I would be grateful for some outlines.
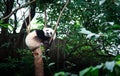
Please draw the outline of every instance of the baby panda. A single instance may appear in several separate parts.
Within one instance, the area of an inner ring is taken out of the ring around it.
[[[25,42],[27,46],[30,50],[36,50],[34,49],[41,47],[39,46],[44,45],[46,49],[47,48],[52,44],[49,44],[49,42],[52,36],[54,37],[53,38],[52,41],[55,39],[56,35],[55,33],[54,36],[53,35],[54,31],[53,29],[46,27],[45,27],[41,30],[35,30],[31,32],[26,36],[25,41]]]

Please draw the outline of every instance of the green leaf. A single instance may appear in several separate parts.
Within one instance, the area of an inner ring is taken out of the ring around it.
[[[85,69],[81,71],[80,72],[79,76],[98,76],[99,74],[99,69],[103,67],[103,64],[99,65],[95,66],[97,67],[90,67]]]
[[[49,64],[48,67],[52,66],[56,63],[53,62]]]
[[[115,60],[120,60],[120,55],[117,55],[115,58]]]
[[[104,64],[102,63],[101,65],[97,65],[96,68],[101,69],[102,68]]]
[[[54,76],[65,76],[65,72],[58,72],[57,74],[56,72]]]
[[[105,68],[109,70],[110,72],[114,72],[113,71],[115,65],[115,61],[108,62],[108,60],[105,64]]]
[[[120,66],[120,61],[116,61],[116,64]]]
[[[99,75],[99,71],[98,67],[92,67],[88,68],[80,72],[80,76],[98,76]]]
[[[85,74],[86,74],[93,68],[91,67],[85,69],[81,71],[80,70],[79,76],[85,76]]]
[[[97,67],[93,67],[90,72],[90,75],[93,76],[98,76],[99,71]]]

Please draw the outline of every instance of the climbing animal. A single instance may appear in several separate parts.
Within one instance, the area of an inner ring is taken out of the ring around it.
[[[44,45],[45,47],[49,47],[51,44],[49,42],[50,41],[51,37],[54,37],[52,38],[52,42],[56,38],[56,34],[54,34],[54,30],[52,28],[44,27],[42,30],[39,30],[37,29],[31,32],[26,36],[26,38],[25,38],[25,42],[27,46],[30,50],[34,50],[42,45]],[[53,34],[54,34],[54,35]]]

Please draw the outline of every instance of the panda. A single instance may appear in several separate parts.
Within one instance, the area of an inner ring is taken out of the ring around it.
[[[54,33],[54,30],[53,29],[48,27],[45,27],[41,30],[39,30],[37,29],[31,32],[26,36],[25,41],[26,44],[29,49],[33,51],[34,50],[37,48],[38,48],[42,45],[46,46],[44,47],[47,48],[52,44],[49,44],[49,42],[52,36],[53,36],[52,42],[55,38],[56,37],[56,33],[55,35]],[[52,35],[54,34],[54,36]]]

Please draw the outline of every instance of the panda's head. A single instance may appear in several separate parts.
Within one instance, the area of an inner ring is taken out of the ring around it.
[[[54,30],[52,28],[44,27],[43,30],[45,36],[47,37],[51,37],[54,36],[53,37],[53,41],[54,40],[56,36],[56,34],[54,34],[54,32]],[[53,36],[53,34],[55,35]]]

